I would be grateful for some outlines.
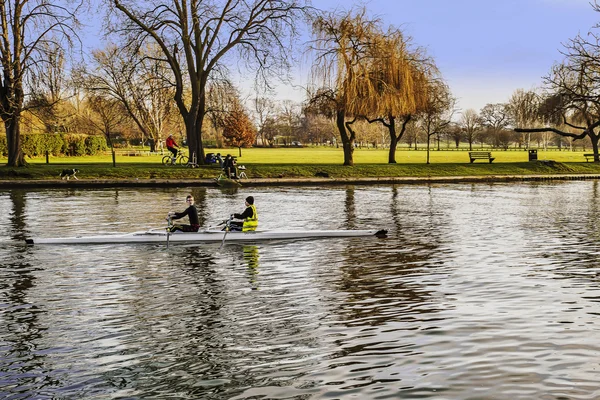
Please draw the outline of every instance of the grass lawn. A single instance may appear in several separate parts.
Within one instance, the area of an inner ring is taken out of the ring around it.
[[[585,161],[584,152],[556,151],[538,151],[538,160],[552,160],[556,163],[528,162],[528,151],[491,151],[495,161],[491,164],[483,160],[469,163],[468,151],[430,151],[430,164],[426,164],[427,151],[398,150],[396,154],[397,164],[387,164],[388,149],[356,149],[354,153],[354,167],[343,167],[343,150],[333,147],[305,147],[301,148],[255,148],[243,149],[240,157],[237,149],[206,149],[206,152],[237,155],[239,165],[246,165],[248,178],[314,177],[316,172],[326,172],[331,177],[446,176],[496,175],[559,174],[600,174],[600,164]],[[162,155],[144,155],[134,156],[116,155],[117,168],[113,168],[111,154],[100,156],[72,157],[50,157],[47,165],[45,157],[27,159],[28,166],[21,168],[0,167],[0,179],[56,179],[63,168],[78,168],[81,172],[77,175],[81,179],[207,179],[219,176],[219,167],[214,165],[191,168],[179,166],[166,167],[161,164]],[[0,158],[0,164],[6,164],[6,159]]]

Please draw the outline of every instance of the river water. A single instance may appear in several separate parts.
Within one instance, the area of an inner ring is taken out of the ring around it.
[[[204,226],[219,222],[231,212],[242,212],[245,195],[255,195],[262,228],[387,228],[389,238],[351,238],[224,245],[96,245],[24,246],[24,238],[124,232],[162,226],[168,210],[183,210],[189,189],[11,190],[0,192],[0,284],[0,398],[23,399],[87,398],[92,399],[600,399],[600,203],[600,181],[570,181],[569,182],[240,189],[234,192],[203,188],[193,188]]]

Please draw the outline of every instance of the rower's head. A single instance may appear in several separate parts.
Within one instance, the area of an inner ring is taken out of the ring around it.
[[[254,203],[254,197],[252,196],[248,196],[245,201],[248,205],[253,205]]]
[[[188,203],[192,204],[194,203],[194,199],[192,195],[188,195],[186,198],[186,202],[190,202]]]

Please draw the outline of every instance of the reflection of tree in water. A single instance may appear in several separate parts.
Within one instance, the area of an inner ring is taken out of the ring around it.
[[[433,292],[418,284],[419,276],[436,273],[436,265],[443,266],[443,262],[439,261],[440,246],[444,241],[439,225],[443,222],[443,216],[438,215],[431,204],[425,206],[425,212],[419,212],[419,218],[405,219],[398,204],[400,200],[398,187],[393,186],[389,219],[395,231],[394,235],[382,240],[375,239],[361,242],[360,246],[346,249],[343,273],[338,290],[348,294],[348,300],[341,303],[341,314],[354,325],[380,325],[392,321],[415,320],[414,313],[430,313],[440,311]],[[351,216],[354,212],[354,201],[348,198],[352,192],[347,190],[346,204],[353,206],[347,211]],[[370,304],[364,307],[356,307],[361,304]],[[430,195],[429,202],[433,201]]]
[[[204,188],[195,188],[191,190],[191,193],[194,198],[196,207],[198,211],[199,222],[200,226],[204,226],[207,220],[207,190]]]
[[[35,285],[36,280],[32,266],[26,261],[30,248],[23,246],[14,246],[7,259],[0,260],[0,301],[4,306],[2,312],[2,324],[0,324],[0,337],[3,343],[2,357],[0,361],[0,371],[4,376],[2,380],[3,392],[6,396],[10,393],[16,397],[18,393],[35,393],[40,389],[44,387],[57,384],[56,380],[49,376],[48,368],[44,364],[44,357],[38,350],[38,342],[42,337],[45,327],[41,325],[38,316],[45,311],[36,304],[31,304],[28,300],[28,293]],[[10,227],[14,239],[25,240],[25,191],[10,191],[10,197],[13,203],[13,208],[10,214]]]
[[[134,374],[141,376],[142,380],[132,379],[140,394],[163,397],[155,388],[161,388],[166,393],[182,393],[193,398],[221,398],[218,394],[226,385],[222,383],[207,387],[198,384],[199,381],[208,381],[230,375],[237,366],[238,359],[230,348],[233,321],[241,316],[231,314],[232,295],[227,269],[220,269],[220,263],[214,258],[227,256],[213,251],[204,252],[198,246],[178,247],[172,254],[172,262],[181,272],[177,277],[177,282],[172,282],[173,290],[168,290],[162,297],[176,294],[177,298],[169,299],[143,296],[140,300],[153,302],[143,305],[144,312],[140,312],[138,329],[143,332],[142,336],[147,341],[143,346],[145,351],[151,349],[152,357],[136,365]],[[155,324],[148,324],[147,314],[160,317]],[[168,360],[168,364],[158,365],[155,360]],[[121,376],[127,376],[132,373],[123,369]],[[210,397],[214,389],[214,397]]]
[[[355,195],[355,186],[349,186],[346,190],[345,205],[346,225],[348,229],[356,229],[356,218]]]
[[[541,274],[546,275],[548,270],[547,262],[549,258],[557,260],[553,265],[553,271],[556,275],[556,279],[582,279],[596,283],[600,281],[600,275],[597,271],[600,267],[600,261],[597,250],[600,239],[600,181],[594,180],[591,184],[588,202],[580,198],[574,211],[572,205],[552,206],[549,218],[545,209],[544,215],[536,217],[543,221],[533,229],[537,242],[532,243],[529,247],[541,247],[545,250],[542,256],[545,260],[542,264]],[[525,229],[531,230],[536,221],[526,220]],[[554,242],[552,246],[546,243]],[[540,240],[545,242],[539,245]]]
[[[25,233],[26,228],[25,223],[25,202],[26,192],[19,190],[10,191],[10,198],[12,202],[12,210],[9,215],[11,230],[11,235],[13,239],[20,241],[24,241],[26,236]]]

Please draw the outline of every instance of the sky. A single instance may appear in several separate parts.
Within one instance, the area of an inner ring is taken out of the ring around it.
[[[312,0],[313,6],[323,10],[347,10],[353,7],[365,6],[370,16],[379,17],[386,28],[391,25],[402,30],[413,39],[414,44],[424,48],[434,60],[458,101],[458,108],[463,111],[472,108],[478,111],[489,103],[505,103],[518,88],[527,90],[542,86],[544,76],[548,74],[553,64],[562,61],[564,57],[560,52],[565,42],[579,34],[586,35],[595,24],[600,22],[600,13],[593,11],[589,0],[365,0],[361,2],[353,0]],[[293,85],[278,86],[274,98],[281,100],[303,101],[310,69],[305,59],[292,73],[294,80]],[[236,82],[249,99],[257,95],[250,90],[251,81],[246,74]],[[91,29],[91,47],[102,47],[102,42],[95,29]]]
[[[548,74],[553,64],[565,59],[561,52],[564,43],[580,34],[586,35],[595,24],[600,22],[600,13],[594,11],[587,0],[373,0],[362,2],[331,0],[313,0],[313,5],[324,10],[346,10],[354,4],[366,7],[370,16],[376,16],[382,19],[385,27],[392,25],[412,37],[414,44],[424,48],[434,60],[458,101],[458,106],[462,111],[472,108],[478,111],[488,103],[505,103],[518,88],[527,90],[542,86],[544,76]],[[277,97],[301,101],[302,91],[279,86]],[[304,67],[296,71],[297,83],[301,86],[309,71]]]

